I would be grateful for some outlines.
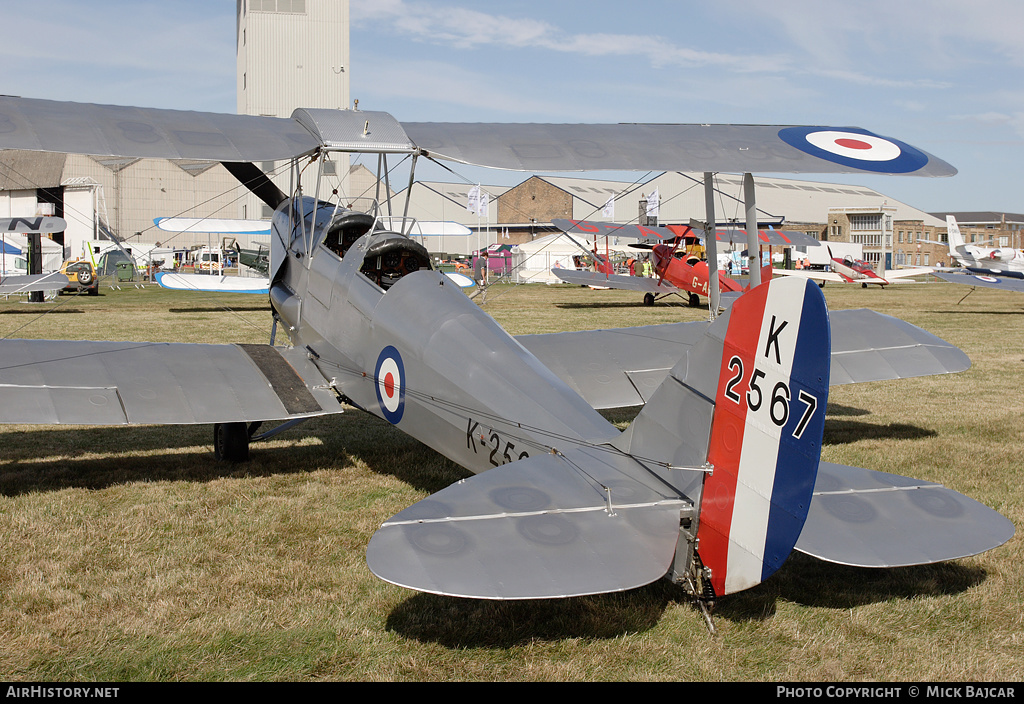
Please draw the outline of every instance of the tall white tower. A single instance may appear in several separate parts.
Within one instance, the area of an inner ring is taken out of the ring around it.
[[[349,107],[349,0],[236,0],[237,32],[237,110],[239,114],[261,115],[288,118],[296,107],[345,109]],[[256,199],[249,199],[242,217],[259,217],[268,213]],[[348,176],[348,158],[335,163],[339,181]],[[273,179],[283,191],[288,189],[288,175]],[[281,169],[283,164],[258,164],[268,173]]]

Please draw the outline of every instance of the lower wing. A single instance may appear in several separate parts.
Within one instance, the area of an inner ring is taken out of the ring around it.
[[[644,405],[671,368],[701,336],[707,327],[707,322],[688,322],[653,326],[522,336],[516,338],[594,407],[602,409]],[[835,385],[959,372],[970,368],[970,360],[962,351],[927,331],[899,319],[866,309],[833,311],[829,312],[832,340],[830,384]]]
[[[0,340],[0,423],[117,425],[124,424],[195,424],[286,420],[341,412],[341,405],[326,379],[301,350],[256,345],[26,340]]]
[[[824,281],[830,281],[844,283],[850,280],[834,272],[830,272],[810,270],[798,270],[774,269],[771,273],[778,275]]]
[[[156,274],[157,283],[162,287],[177,290],[212,292],[244,293],[265,294],[269,293],[269,280],[261,277],[219,276],[214,275],[192,274],[184,274],[161,272]]]
[[[884,274],[884,278],[889,280],[923,275],[925,274],[933,274],[933,269],[928,267],[913,267],[909,268],[903,268],[895,270],[885,270]]]
[[[600,272],[582,271],[558,268],[551,269],[553,274],[566,283],[605,288],[623,289],[658,294],[677,293],[679,289],[666,281],[659,282],[655,279],[646,277],[606,274]]]
[[[58,273],[10,276],[0,279],[0,294],[4,295],[61,289],[69,284],[69,280],[65,275]]]

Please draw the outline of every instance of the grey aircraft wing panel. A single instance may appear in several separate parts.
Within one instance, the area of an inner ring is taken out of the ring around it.
[[[807,269],[799,270],[775,269],[772,274],[779,276],[788,276],[798,278],[844,283],[848,281],[837,273]]]
[[[950,164],[905,143],[857,128],[750,125],[650,124],[531,124],[399,123],[389,114],[299,109],[289,119],[268,117],[65,102],[0,96],[0,148],[110,156],[244,162],[286,159],[308,153],[319,147],[369,153],[421,151],[429,156],[489,167],[523,171],[648,170],[721,171],[774,173],[881,173],[947,177],[957,172]]]
[[[946,273],[932,272],[934,276],[951,283],[973,286],[1006,290],[1020,292],[1024,292],[1024,279],[1001,276],[992,276],[972,274]]]
[[[0,96],[0,149],[13,149],[141,158],[198,159],[214,161],[257,161],[287,159],[310,152],[320,146],[317,140],[295,119],[77,103]]]
[[[637,276],[606,274],[600,272],[582,271],[571,269],[554,268],[550,271],[563,282],[587,286],[619,289],[662,294],[677,293],[679,289],[666,281],[659,282],[657,279]]]
[[[934,156],[899,141],[856,128],[809,127],[758,125],[640,124],[401,123],[412,141],[431,156],[476,165],[528,172],[610,170],[716,171],[774,173],[883,173],[928,176],[952,176],[957,169]]]
[[[929,332],[897,318],[866,309],[831,311],[832,347],[831,385],[837,385],[961,372],[970,368],[971,361],[963,351]]]
[[[696,321],[652,326],[521,336],[516,339],[598,410],[643,405],[670,370],[702,335],[708,323]],[[832,340],[830,386],[959,372],[970,368],[970,360],[960,349],[918,327],[896,318],[865,309],[833,311],[829,312]]]
[[[10,276],[0,279],[0,294],[4,295],[62,289],[70,283],[66,275],[56,272],[47,274]]]
[[[681,234],[703,238],[706,234],[704,230],[696,228],[686,228],[613,223],[598,221],[574,220],[556,218],[552,220],[552,225],[568,234],[627,238],[671,240]],[[820,246],[821,242],[803,232],[769,229],[758,230],[758,239],[762,244],[778,246]],[[716,241],[747,244],[747,231],[739,228],[716,228]]]
[[[320,373],[300,351],[261,345],[226,345],[163,343],[23,340],[1,340],[0,345],[0,423],[39,424],[83,424],[94,425],[219,423],[290,419],[342,412],[339,404]]]
[[[401,512],[383,524],[368,543],[367,564],[376,576],[398,585],[430,593],[482,599],[523,599],[556,598],[625,590],[653,582],[666,574],[672,563],[679,534],[680,512],[692,504],[651,479],[632,459],[616,453],[601,461],[576,450],[562,455],[536,455],[462,480]]]
[[[520,336],[515,338],[596,409],[604,409],[643,405],[672,368],[702,336],[708,323],[699,321],[672,324],[601,330]]]
[[[1005,543],[1016,532],[1013,523],[987,506],[938,484],[860,468],[821,462],[808,515],[795,549],[827,561],[862,567],[894,567],[925,564],[961,558],[980,553]]]

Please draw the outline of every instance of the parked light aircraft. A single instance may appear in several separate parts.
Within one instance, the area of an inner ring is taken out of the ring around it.
[[[861,170],[950,175],[952,167],[901,142],[850,129],[685,125],[479,125],[399,123],[386,113],[304,109],[285,119],[59,103],[0,97],[0,147],[219,160],[274,209],[269,276],[274,322],[286,331],[292,347],[0,339],[0,423],[214,423],[215,454],[229,459],[247,455],[251,424],[343,412],[342,401],[375,414],[477,474],[397,514],[381,526],[367,548],[370,570],[385,580],[426,592],[489,599],[550,598],[624,590],[668,576],[701,602],[757,585],[779,568],[793,548],[841,564],[883,567],[953,559],[993,548],[1012,536],[1013,524],[989,508],[941,485],[819,461],[829,385],[964,370],[970,362],[961,351],[919,328],[869,311],[827,311],[821,291],[808,281],[775,280],[754,288],[712,322],[513,338],[432,266],[424,248],[401,233],[377,228],[378,218],[301,189],[302,167],[321,167],[336,151],[437,157],[488,166],[527,169],[764,169],[768,171]],[[268,181],[250,162],[293,158],[291,198]],[[642,403],[643,409],[624,433],[594,409]],[[850,162],[848,142],[879,149],[883,161]]]
[[[965,242],[954,216],[946,215],[949,255],[969,271],[979,274],[1010,277],[1024,280],[1024,251],[1007,248],[993,248],[979,247]]]
[[[844,283],[860,283],[863,289],[870,284],[882,287],[889,285],[900,279],[932,273],[933,269],[925,267],[909,268],[884,271],[884,276],[879,275],[872,264],[847,255],[843,258],[831,257],[831,272],[805,269],[799,270],[778,270],[774,272],[781,275],[818,280],[822,282],[833,281]]]
[[[935,244],[948,244],[950,257],[971,273],[966,273],[958,269],[934,267],[933,271],[935,276],[948,282],[972,286],[1024,292],[1024,252],[1010,248],[985,248],[967,244],[964,240],[954,215],[946,215],[948,243],[941,243],[928,240],[923,241]]]
[[[645,305],[652,305],[659,297],[674,295],[685,297],[690,306],[699,306],[699,295],[709,297],[710,273],[708,263],[695,256],[689,256],[680,248],[687,241],[697,242],[707,236],[703,230],[689,226],[653,226],[556,219],[551,222],[568,235],[579,234],[596,237],[616,237],[659,240],[659,244],[634,244],[630,247],[650,250],[656,277],[652,278],[614,274],[609,262],[604,262],[593,272],[554,268],[552,273],[566,283],[643,292]],[[757,239],[759,243],[771,246],[801,245],[812,246],[819,243],[803,233],[769,229],[758,231]],[[737,293],[744,289],[744,284],[729,278],[719,270],[718,279],[722,292]],[[747,238],[747,231],[739,229],[717,229],[716,236],[717,241],[729,241],[738,237]],[[762,269],[762,281],[771,278],[772,267],[768,265]]]

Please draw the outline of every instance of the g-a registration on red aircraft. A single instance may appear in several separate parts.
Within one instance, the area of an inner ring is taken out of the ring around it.
[[[700,306],[699,296],[710,297],[711,278],[708,263],[697,256],[689,253],[687,246],[706,239],[706,232],[698,227],[687,225],[648,226],[635,224],[618,224],[605,222],[556,219],[551,223],[571,238],[574,234],[597,238],[604,237],[656,240],[656,244],[642,243],[629,246],[650,251],[655,276],[651,278],[613,273],[612,263],[595,251],[593,255],[598,261],[595,271],[588,271],[554,268],[551,272],[563,282],[601,288],[623,289],[644,292],[644,305],[653,305],[658,298],[673,295],[684,296],[692,307]],[[759,245],[778,246],[819,246],[819,242],[802,232],[767,229],[757,229],[756,239]],[[748,241],[747,230],[734,228],[718,228],[715,239],[720,242],[737,240]],[[728,277],[720,269],[717,274],[720,291],[739,294],[747,285]],[[770,280],[773,268],[769,265],[761,269],[761,280]]]
[[[1015,527],[996,511],[949,488],[929,482],[820,461],[829,385],[963,371],[971,364],[963,352],[922,329],[866,309],[828,312],[820,288],[808,281],[781,279],[755,286],[711,321],[513,338],[432,265],[426,249],[370,212],[354,212],[328,182],[325,166],[338,151],[376,154],[383,170],[390,155],[446,160],[516,170],[683,170],[711,172],[874,172],[948,177],[952,166],[905,143],[852,128],[745,125],[584,124],[574,125],[400,123],[385,112],[298,108],[288,119],[1,98],[0,148],[219,161],[273,209],[268,277],[275,328],[285,330],[291,345],[196,344],[0,339],[0,422],[24,424],[213,424],[216,457],[242,460],[253,441],[308,418],[355,408],[375,414],[476,474],[400,512],[381,526],[367,546],[367,565],[382,579],[420,591],[485,599],[537,599],[619,591],[668,577],[705,608],[717,598],[755,586],[779,569],[793,549],[847,566],[886,567],[950,560],[992,549],[1010,538]],[[290,195],[283,193],[252,162],[292,160]],[[616,406],[643,406],[631,425],[622,432],[597,411]],[[280,420],[280,427],[256,436],[255,425]]]

